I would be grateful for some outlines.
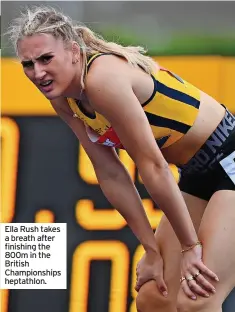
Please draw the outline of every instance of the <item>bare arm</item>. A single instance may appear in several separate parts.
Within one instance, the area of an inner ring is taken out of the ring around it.
[[[84,125],[81,120],[72,117],[72,113],[65,99],[59,99],[61,100],[52,101],[52,105],[58,114],[71,128],[81,143],[93,164],[95,172],[101,188],[108,201],[113,205],[125,219],[132,230],[147,252],[152,251],[156,252],[157,248],[153,232],[146,215],[139,195],[128,173],[122,163],[121,163],[115,150],[105,146],[95,144],[90,141],[86,133]]]
[[[156,143],[148,121],[142,108],[132,89],[131,80],[128,74],[127,65],[117,64],[110,66],[98,66],[88,75],[87,82],[87,93],[93,107],[97,111],[108,119],[117,133],[123,145],[136,164],[145,186],[147,190],[153,199],[166,215],[183,247],[194,244],[198,239],[191,219],[185,203],[177,184],[163,156]],[[114,76],[113,72],[117,73]]]

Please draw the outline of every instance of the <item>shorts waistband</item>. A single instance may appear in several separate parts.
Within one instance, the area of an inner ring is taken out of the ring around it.
[[[232,153],[232,148],[235,148],[235,117],[225,106],[226,112],[225,110],[225,115],[215,130],[210,136],[200,149],[192,158],[188,163],[180,167],[181,173],[182,174],[204,173],[208,171],[213,169],[224,155],[228,154],[230,149]]]

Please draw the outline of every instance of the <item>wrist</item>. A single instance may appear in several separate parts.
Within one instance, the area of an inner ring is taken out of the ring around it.
[[[199,241],[198,237],[196,236],[193,238],[192,238],[189,240],[182,242],[181,241],[181,245],[182,249],[186,249],[195,244]]]
[[[189,246],[183,246],[185,247],[182,246],[181,254],[182,253],[184,253],[193,249],[198,246],[201,247],[202,247],[202,242],[200,241],[196,241],[196,242],[192,244]]]
[[[145,248],[146,254],[152,255],[157,254],[159,254],[159,250],[157,246],[151,247],[153,246],[149,246]]]

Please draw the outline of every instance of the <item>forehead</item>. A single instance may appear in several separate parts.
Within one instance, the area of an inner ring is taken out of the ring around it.
[[[56,52],[61,51],[65,48],[64,47],[62,40],[57,39],[52,36],[53,35],[47,34],[36,34],[32,36],[25,37],[18,42],[17,48],[19,57],[22,61],[24,59],[28,59],[30,60],[35,59],[41,55],[50,52]]]

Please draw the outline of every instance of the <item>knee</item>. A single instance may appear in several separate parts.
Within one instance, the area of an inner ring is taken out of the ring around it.
[[[170,310],[170,307],[176,305],[176,297],[174,300],[169,294],[167,298],[166,298],[160,293],[154,281],[150,281],[143,285],[140,290],[138,294],[136,299],[136,303],[137,311],[140,312],[150,312]]]
[[[177,305],[177,312],[197,312],[201,311],[202,306],[196,301],[194,301],[189,299],[187,300],[182,300],[184,301],[178,300]]]
[[[184,294],[180,294],[177,301],[177,312],[196,312],[213,311],[217,310],[215,304],[216,306],[216,302],[213,300],[213,296],[212,296],[209,298],[197,297],[197,299],[195,300],[190,299]]]

